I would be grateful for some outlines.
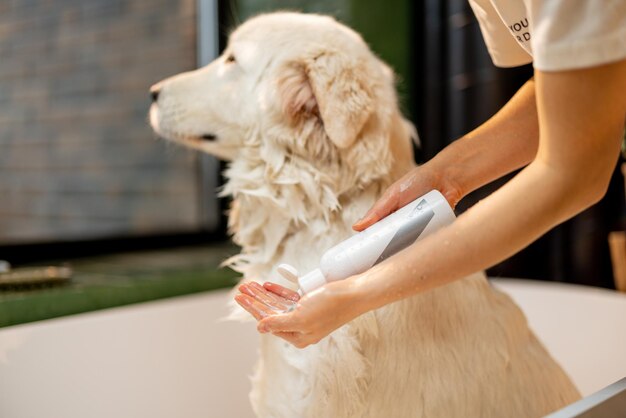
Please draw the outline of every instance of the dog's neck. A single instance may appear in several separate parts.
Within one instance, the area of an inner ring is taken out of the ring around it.
[[[330,229],[344,228],[349,233],[345,225],[357,219],[346,220],[346,209],[353,204],[361,205],[355,213],[363,212],[388,182],[382,175],[365,186],[353,187],[347,190],[342,190],[343,177],[339,171],[349,169],[340,163],[322,169],[314,164],[320,161],[310,161],[292,156],[283,150],[265,150],[262,141],[248,144],[237,159],[231,163],[225,173],[227,181],[221,194],[233,196],[233,203],[229,217],[229,228],[235,243],[242,247],[242,253],[226,261],[229,266],[243,273],[262,270],[272,266],[282,257],[285,240],[305,228],[312,237],[337,236],[338,232]],[[370,196],[366,203],[362,196]]]
[[[378,123],[350,149],[324,148],[318,145],[329,144],[327,138],[316,137],[320,132],[293,140],[267,137],[267,131],[250,135],[240,153],[225,172],[227,181],[221,194],[233,196],[233,204],[229,217],[229,228],[234,240],[242,249],[241,253],[225,263],[244,274],[264,273],[282,259],[288,242],[305,235],[309,241],[298,243],[316,248],[301,248],[297,251],[323,251],[351,234],[350,225],[370,207],[388,185],[408,170],[413,164],[409,133],[405,127],[406,123],[397,112],[388,124]],[[297,233],[306,229],[306,235]],[[306,148],[315,145],[314,151]]]

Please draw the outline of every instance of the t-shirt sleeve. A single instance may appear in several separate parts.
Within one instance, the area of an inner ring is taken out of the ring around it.
[[[589,67],[605,64],[626,58],[626,0],[531,0],[529,10],[532,32],[531,44],[534,58],[534,67],[543,71],[555,71]]]
[[[469,3],[478,21],[486,46],[494,64],[499,67],[514,67],[530,63],[533,59],[518,43],[505,25],[495,9],[489,0],[469,0]]]

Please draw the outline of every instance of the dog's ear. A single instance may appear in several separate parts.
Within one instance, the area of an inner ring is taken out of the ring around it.
[[[304,62],[288,62],[280,71],[280,75],[278,81],[278,90],[279,96],[282,106],[282,111],[290,120],[295,121],[314,115],[319,115],[318,106],[310,84],[308,79],[306,66]]]
[[[352,145],[373,111],[373,100],[364,64],[344,53],[334,52],[323,52],[307,60],[289,63],[282,71],[278,83],[278,88],[284,114],[293,120],[315,116],[320,118],[329,139],[339,148],[345,148]]]

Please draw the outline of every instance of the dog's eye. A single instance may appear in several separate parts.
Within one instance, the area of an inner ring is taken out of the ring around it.
[[[229,54],[225,60],[226,63],[232,63],[236,62],[235,56],[232,54],[230,54],[230,56]]]

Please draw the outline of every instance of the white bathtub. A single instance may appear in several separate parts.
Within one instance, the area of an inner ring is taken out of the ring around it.
[[[218,321],[225,313],[226,292],[213,292],[0,329],[0,418],[161,418],[253,417],[247,399],[248,379],[255,357],[257,335],[252,325]],[[511,294],[527,314],[530,324],[552,353],[561,363],[584,394],[592,393],[626,375],[626,296],[601,289],[517,280],[497,280],[495,285]]]

